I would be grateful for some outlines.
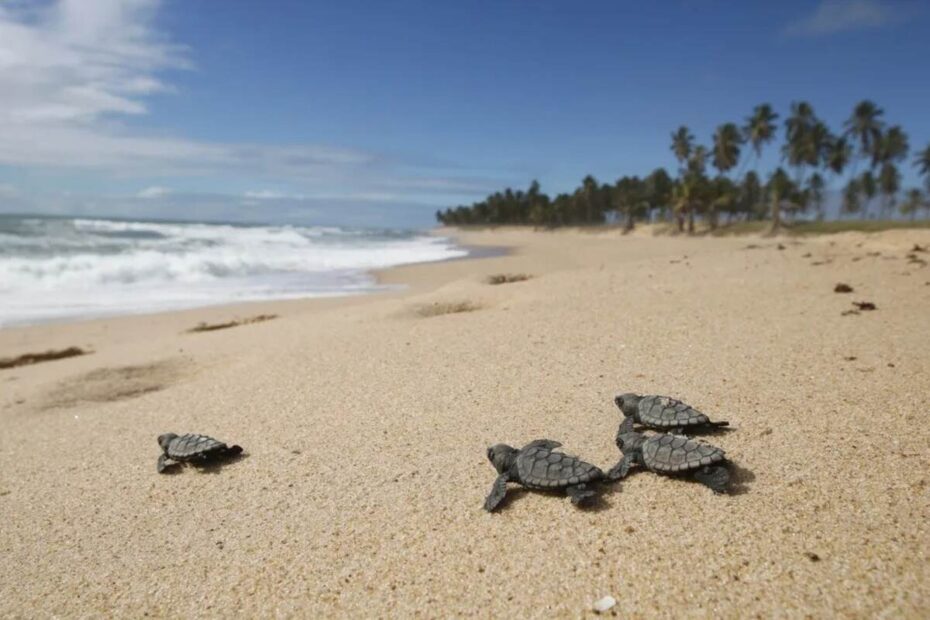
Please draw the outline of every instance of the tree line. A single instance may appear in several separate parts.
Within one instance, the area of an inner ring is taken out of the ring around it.
[[[833,132],[808,102],[792,102],[790,112],[781,125],[784,137],[781,147],[781,164],[763,178],[757,170],[763,150],[777,140],[779,116],[768,103],[756,106],[742,125],[727,121],[716,129],[708,147],[698,143],[686,125],[672,132],[670,148],[678,165],[674,177],[661,167],[644,177],[626,175],[612,184],[599,182],[591,175],[586,176],[576,190],[551,197],[541,191],[536,180],[525,191],[508,188],[481,201],[436,212],[437,221],[447,225],[521,224],[547,227],[598,224],[618,219],[630,230],[637,219],[673,219],[680,230],[694,231],[695,217],[700,217],[714,230],[723,216],[727,220],[771,220],[773,230],[781,227],[786,217],[807,213],[824,220],[826,193],[841,184],[840,216],[863,216],[877,207],[879,217],[886,218],[896,210],[913,220],[921,210],[930,217],[930,144],[916,154],[912,161],[924,181],[926,193],[915,187],[902,192],[900,167],[908,162],[909,138],[900,126],[887,124],[882,109],[867,99],[857,104],[839,132]]]

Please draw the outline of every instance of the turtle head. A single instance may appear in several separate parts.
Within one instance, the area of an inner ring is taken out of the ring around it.
[[[634,417],[638,412],[638,404],[643,397],[634,393],[626,393],[615,396],[614,401],[625,417]]]
[[[170,442],[174,439],[178,437],[178,435],[173,433],[167,433],[158,436],[157,442],[163,450],[167,449]]]
[[[498,444],[487,448],[487,457],[496,469],[498,473],[503,473],[510,469],[515,461],[518,450],[506,444]]]
[[[616,436],[616,443],[619,449],[625,454],[640,450],[646,438],[643,434],[634,431],[633,426],[633,418],[627,417],[621,425]]]

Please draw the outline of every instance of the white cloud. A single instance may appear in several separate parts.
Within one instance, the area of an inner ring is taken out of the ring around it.
[[[429,194],[435,202],[487,193],[504,184],[501,180],[463,178],[436,167],[410,164],[363,150],[316,144],[285,145],[235,142],[204,142],[179,135],[128,128],[124,120],[149,114],[153,94],[175,92],[168,80],[170,72],[192,68],[191,51],[155,28],[154,18],[163,0],[52,0],[27,2],[0,0],[0,165],[54,173],[63,169],[90,177],[107,178],[113,175],[141,180],[143,186],[155,180],[197,176],[215,180],[218,186],[231,177],[261,186],[291,185],[305,194],[282,194],[265,188],[241,197],[251,200],[299,198],[305,195],[368,196],[401,200]],[[163,197],[168,189],[157,186],[141,190],[139,198]]]
[[[144,199],[151,199],[163,197],[171,193],[171,189],[166,187],[158,186],[153,186],[140,190],[136,195],[136,197]]]
[[[374,155],[357,150],[317,145],[282,146],[257,144],[201,142],[180,137],[164,138],[127,130],[118,123],[121,117],[148,114],[147,96],[174,89],[160,77],[165,71],[190,68],[188,48],[175,43],[152,27],[152,19],[162,0],[57,0],[38,6],[19,2],[0,4],[0,136],[0,165],[97,169],[132,174],[202,174],[246,170],[252,173],[327,179],[338,169],[365,167],[378,160]]]
[[[293,199],[299,200],[303,198],[303,196],[299,194],[293,194],[272,190],[246,191],[243,195],[246,199],[264,200],[270,200]]]
[[[900,7],[896,8],[887,3],[876,0],[822,0],[814,12],[808,16],[788,26],[785,31],[788,35],[799,36],[812,36],[825,35],[847,31],[881,27],[901,21],[903,17]]]
[[[188,67],[184,48],[172,43],[152,30],[149,25],[158,0],[60,0],[51,4],[31,9],[19,3],[0,7],[0,80],[5,94],[0,103],[0,122],[7,124],[58,123],[68,124],[91,123],[108,114],[143,114],[147,108],[139,96],[168,89],[155,75],[163,69]]]

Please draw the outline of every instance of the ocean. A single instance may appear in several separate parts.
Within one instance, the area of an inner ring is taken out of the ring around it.
[[[413,230],[359,229],[331,227],[218,224],[75,218],[46,218],[0,215],[0,327],[51,321],[150,312],[245,301],[359,294],[379,289],[369,270],[404,264],[445,260],[468,254],[449,239]]]

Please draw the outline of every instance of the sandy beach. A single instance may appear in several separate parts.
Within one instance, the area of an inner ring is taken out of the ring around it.
[[[0,370],[0,616],[7,617],[504,617],[581,617],[591,615],[593,602],[610,594],[618,617],[927,617],[930,612],[930,472],[930,253],[910,253],[914,245],[930,246],[930,229],[790,238],[735,237],[693,238],[603,232],[503,230],[455,232],[466,245],[511,247],[508,255],[400,267],[379,274],[383,284],[406,286],[366,296],[262,303],[0,330],[0,358],[77,346],[92,354]],[[734,426],[734,431],[706,439],[725,449],[734,464],[733,494],[718,497],[700,485],[637,471],[620,484],[605,485],[599,505],[581,511],[563,497],[511,489],[502,511],[489,515],[480,507],[496,475],[484,453],[488,445],[549,438],[605,470],[620,458],[613,440],[621,417],[611,398],[626,391],[673,395]],[[244,446],[247,456],[221,468],[157,475],[157,434],[200,432]],[[188,333],[194,326],[263,314],[278,318],[209,332]],[[531,274],[527,281],[490,286],[488,275]],[[858,301],[874,302],[877,310],[846,314]],[[841,281],[855,292],[834,293]]]

